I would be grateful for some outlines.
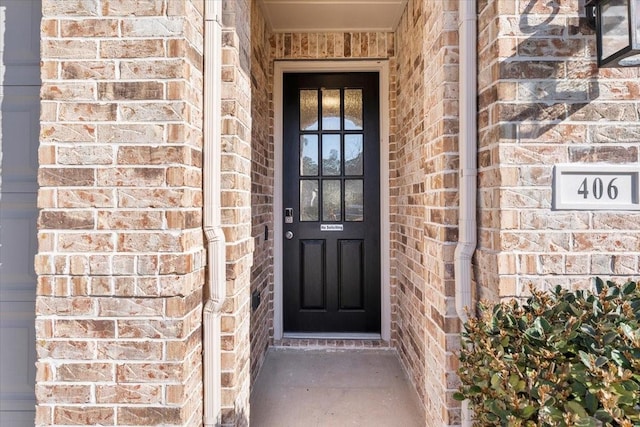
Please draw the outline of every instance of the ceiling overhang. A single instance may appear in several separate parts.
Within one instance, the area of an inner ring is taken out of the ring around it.
[[[395,30],[408,0],[259,0],[268,26],[274,32],[389,32]]]

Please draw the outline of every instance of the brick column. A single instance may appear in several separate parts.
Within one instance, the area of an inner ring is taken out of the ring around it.
[[[457,1],[410,0],[397,30],[396,125],[391,154],[392,260],[394,258],[397,305],[394,327],[394,342],[424,402],[426,417],[434,425],[456,425],[459,421],[459,404],[450,397],[457,384],[454,352],[458,347],[459,322],[455,312],[453,263],[457,237],[458,189],[458,82]]]
[[[79,2],[44,0],[42,32],[42,88],[39,208],[38,295],[36,305],[37,353],[37,425],[201,425],[201,319],[205,256],[201,229],[202,57],[202,1],[107,1]]]
[[[222,425],[238,426],[248,425],[249,418],[250,370],[250,285],[254,243],[251,233],[252,222],[251,199],[251,123],[250,24],[250,2],[246,0],[223,0],[222,105],[222,192],[221,196],[223,229],[227,246],[226,257],[227,301],[223,309],[222,326]]]
[[[274,314],[273,310],[274,274],[274,216],[273,211],[274,171],[273,116],[272,92],[273,88],[273,61],[270,40],[271,34],[264,19],[260,5],[256,2],[251,3],[251,45],[252,53],[251,60],[252,92],[251,107],[252,129],[251,143],[252,151],[252,235],[255,243],[254,260],[251,276],[251,292],[260,295],[260,303],[251,316],[251,373],[252,379],[256,378],[262,365],[269,344],[273,342],[273,324]]]
[[[499,122],[494,119],[497,99],[509,99],[509,84],[500,84],[500,81],[494,78],[498,71],[498,63],[496,53],[504,49],[504,43],[498,40],[499,13],[513,13],[515,5],[509,7],[508,2],[490,1],[478,10],[478,132],[478,205],[479,209],[478,222],[478,242],[475,256],[474,269],[479,290],[478,295],[489,300],[497,298],[500,287],[508,286],[514,290],[513,280],[506,280],[499,285],[498,257],[499,253],[499,236],[501,225],[500,200],[496,193],[500,183],[500,171],[497,163],[492,160],[496,158],[499,149],[500,129]]]

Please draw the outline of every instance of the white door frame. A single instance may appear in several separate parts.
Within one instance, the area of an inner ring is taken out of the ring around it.
[[[283,180],[283,74],[294,72],[378,72],[380,88],[380,201],[381,271],[381,339],[389,342],[391,325],[390,276],[390,236],[389,191],[389,65],[387,60],[373,60],[353,61],[344,60],[340,61],[276,61],[274,69],[274,161],[274,278],[274,339],[279,340],[283,338],[283,218],[284,213],[282,188]]]

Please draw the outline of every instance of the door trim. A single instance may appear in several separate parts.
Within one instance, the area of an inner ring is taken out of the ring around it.
[[[276,61],[274,67],[274,87],[273,91],[274,107],[274,248],[274,340],[283,339],[283,270],[282,266],[283,254],[283,183],[283,73],[308,72],[379,72],[380,98],[380,219],[381,259],[381,340],[390,341],[391,327],[390,270],[389,157],[389,65],[388,60],[345,61]]]

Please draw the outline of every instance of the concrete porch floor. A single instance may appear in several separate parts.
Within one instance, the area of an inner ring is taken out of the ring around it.
[[[416,394],[409,382],[394,350],[312,350],[284,348],[270,348],[251,394],[251,427],[346,426],[425,426],[424,415]]]

